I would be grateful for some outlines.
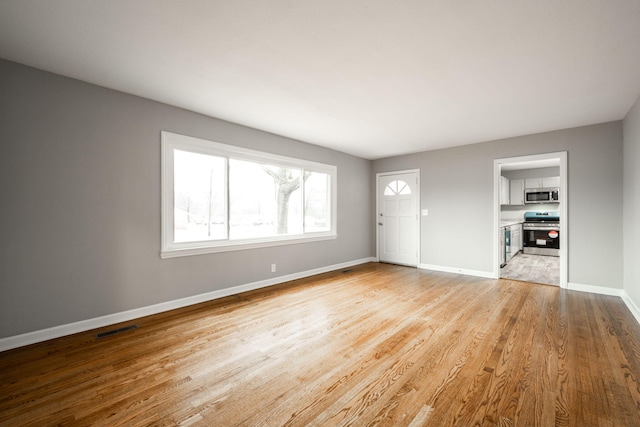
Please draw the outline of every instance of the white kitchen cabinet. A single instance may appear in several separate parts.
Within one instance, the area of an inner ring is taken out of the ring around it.
[[[510,190],[509,205],[524,205],[524,195],[525,181],[522,179],[515,179],[509,181]]]
[[[509,181],[506,177],[502,176],[501,175],[500,188],[500,204],[503,205],[508,205],[509,203],[510,190],[509,185]]]
[[[558,187],[560,186],[560,177],[549,177],[547,178],[543,178],[541,179],[543,188]]]
[[[534,188],[541,188],[541,179],[539,178],[531,178],[525,180],[525,188],[529,189]]]
[[[547,177],[545,178],[531,178],[525,180],[525,188],[541,188],[560,187],[560,177]]]

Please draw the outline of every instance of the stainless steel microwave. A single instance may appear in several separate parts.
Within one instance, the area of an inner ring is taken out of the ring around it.
[[[552,188],[531,188],[525,189],[525,204],[544,203],[559,203],[559,188],[554,187]]]

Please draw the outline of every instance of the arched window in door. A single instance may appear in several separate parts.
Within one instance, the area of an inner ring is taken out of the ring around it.
[[[407,195],[411,194],[411,190],[407,183],[401,180],[394,180],[388,184],[384,191],[384,196],[403,195]]]

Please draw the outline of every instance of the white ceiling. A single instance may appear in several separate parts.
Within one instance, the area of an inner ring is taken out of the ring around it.
[[[0,57],[263,130],[371,159],[622,119],[640,94],[640,0],[631,0],[257,0],[0,0]]]

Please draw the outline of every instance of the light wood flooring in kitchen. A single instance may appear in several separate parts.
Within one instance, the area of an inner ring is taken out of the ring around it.
[[[500,278],[525,281],[542,284],[560,285],[560,257],[525,254],[519,251],[505,266],[500,269]]]
[[[0,353],[0,426],[92,425],[161,426],[186,425],[217,426],[329,426],[344,425],[427,426],[640,426],[640,327],[620,298],[579,292],[511,280],[493,280],[383,264],[371,263],[159,314],[123,324]],[[98,339],[93,334],[136,323],[139,328]]]

